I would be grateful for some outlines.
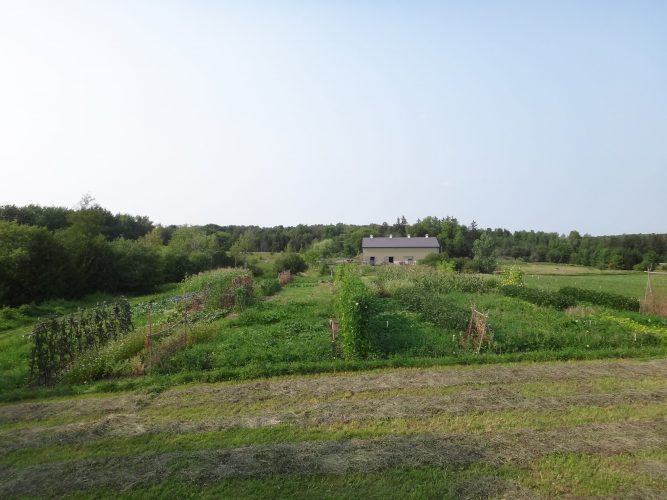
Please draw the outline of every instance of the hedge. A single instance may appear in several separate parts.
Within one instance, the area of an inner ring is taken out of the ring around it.
[[[603,306],[618,310],[625,310],[638,312],[640,308],[640,303],[638,299],[629,297],[622,295],[602,291],[598,291],[573,287],[564,287],[559,290],[559,293],[568,296],[578,302],[586,302],[591,304]]]
[[[523,287],[514,285],[507,285],[500,288],[502,294],[511,297],[518,298],[537,305],[551,307],[562,310],[576,305],[576,299],[568,295],[557,292],[548,291],[534,288]]]

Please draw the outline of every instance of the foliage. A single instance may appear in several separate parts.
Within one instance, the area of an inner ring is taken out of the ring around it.
[[[60,372],[70,365],[75,358],[84,351],[91,348],[103,346],[109,342],[125,335],[133,329],[131,308],[127,300],[122,298],[109,305],[103,304],[91,309],[79,311],[79,313],[59,318],[52,318],[41,321],[35,326],[31,334],[32,346],[30,357],[30,379],[35,382],[43,384],[53,383]]]
[[[262,278],[264,279],[255,280],[253,284],[255,290],[258,296],[269,296],[274,294],[278,292],[282,288],[280,284],[276,278]]]
[[[377,269],[377,280],[381,287],[391,295],[391,291],[407,285],[419,285],[433,292],[444,294],[454,291],[473,293],[487,293],[497,286],[495,279],[474,275],[448,272],[437,269],[432,269],[427,266],[384,266]]]
[[[638,299],[612,293],[572,287],[564,287],[559,290],[560,294],[570,297],[577,302],[584,302],[607,307],[619,310],[624,310],[638,312],[640,308],[640,302]]]
[[[435,325],[446,329],[450,331],[460,332],[466,329],[470,315],[470,310],[461,307],[447,300],[445,296],[436,293],[423,286],[416,286],[399,289],[394,295],[394,300],[407,310],[418,313],[422,316],[423,319]]]
[[[376,305],[375,298],[362,281],[355,267],[350,265],[342,265],[337,268],[335,277],[336,293],[334,305],[336,315],[340,325],[339,336],[345,358],[367,358],[373,356],[377,351],[377,341],[376,334],[371,328],[371,319],[376,311]]]
[[[153,290],[158,285],[163,283],[161,254],[157,248],[136,240],[128,240],[121,238],[110,243],[113,256],[113,272],[112,277],[113,283],[111,287],[113,291],[120,291],[145,292]]]
[[[524,273],[522,269],[517,266],[510,266],[503,269],[500,276],[499,284],[502,288],[502,286],[516,286],[521,287],[525,286],[524,277]]]
[[[217,269],[212,271],[196,274],[185,279],[182,283],[180,289],[183,294],[202,294],[205,310],[231,309],[235,306],[241,309],[245,308],[252,301],[253,291],[252,277],[248,271],[234,269]]]
[[[305,251],[303,252],[304,260],[310,264],[316,263],[320,259],[325,259],[334,255],[335,251],[335,245],[333,239],[328,238],[323,240],[315,242]]]
[[[85,383],[106,378],[130,376],[138,372],[143,372],[142,363],[139,353],[144,349],[145,335],[144,330],[137,330],[101,346],[93,348],[83,353],[73,361],[72,365],[63,375],[63,379],[69,383]]]
[[[514,285],[508,285],[500,288],[501,293],[506,296],[518,298],[531,303],[541,306],[551,307],[563,310],[576,305],[576,299],[568,295],[556,292]]]
[[[65,250],[55,239],[51,233],[45,229],[37,227],[20,225],[14,222],[0,221],[0,305],[18,305],[35,301],[40,301],[50,297],[67,294],[67,289],[63,280],[65,276],[64,268],[67,257]]]
[[[645,334],[653,334],[662,336],[667,341],[667,327],[656,325],[646,325],[633,320],[630,318],[607,315],[601,315],[600,318],[616,323],[630,330],[628,331]]]
[[[493,237],[488,233],[484,233],[473,243],[474,263],[477,271],[483,273],[492,273],[497,266],[497,261],[494,254],[495,244]]]
[[[327,263],[326,262],[322,262],[319,267],[318,272],[319,276],[330,276],[332,271],[332,267]]]
[[[607,269],[641,269],[667,261],[667,235],[654,234],[593,237],[572,231],[567,235],[532,231],[482,230],[473,222],[466,226],[453,217],[426,217],[410,225],[400,216],[393,225],[386,223],[360,226],[344,224],[262,228],[253,226],[155,226],[147,217],[111,213],[98,205],[88,196],[77,210],[30,205],[26,207],[0,206],[0,305],[18,305],[57,297],[74,298],[95,292],[122,293],[144,291],[161,283],[180,281],[185,276],[211,269],[246,262],[250,252],[302,251],[308,261],[335,256],[355,256],[360,252],[362,237],[370,235],[406,234],[437,237],[443,252],[437,259],[448,257],[447,263],[440,264],[440,269],[470,272],[491,272],[495,268],[494,257],[507,257],[535,262],[571,263]],[[151,249],[127,243],[139,241]]]
[[[288,270],[293,274],[305,271],[308,267],[305,261],[299,254],[288,252],[276,258],[273,269],[275,273]]]

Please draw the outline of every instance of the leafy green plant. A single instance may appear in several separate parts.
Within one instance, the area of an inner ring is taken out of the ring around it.
[[[551,307],[562,310],[576,305],[576,301],[573,297],[557,292],[548,291],[535,288],[531,288],[514,285],[508,285],[500,288],[501,293],[506,296],[518,298],[537,305]]]
[[[470,315],[470,310],[461,307],[447,300],[445,296],[436,294],[422,286],[399,289],[393,297],[399,304],[408,310],[414,312],[419,313],[423,319],[437,326],[453,331],[462,331],[466,329]]]
[[[499,283],[500,286],[514,286],[523,287],[525,286],[524,279],[524,271],[519,267],[515,265],[504,268],[501,273]]]
[[[640,302],[638,299],[608,292],[572,287],[564,287],[559,290],[560,294],[568,296],[578,302],[584,302],[607,307],[614,309],[638,312],[640,308]]]
[[[208,310],[232,309],[235,305],[240,308],[246,307],[251,302],[253,290],[251,274],[245,270],[231,269],[217,269],[187,277],[182,283],[180,289],[183,294],[201,294],[204,298],[204,308]]]
[[[296,253],[289,252],[283,254],[276,258],[273,269],[275,273],[278,273],[289,270],[293,274],[305,271],[308,267],[302,256]]]
[[[102,304],[90,309],[84,310],[72,315],[44,320],[36,324],[30,336],[33,344],[30,355],[30,380],[42,384],[49,384],[54,382],[59,373],[69,366],[80,353],[92,348],[98,348],[117,338],[124,336],[133,330],[131,306],[125,298],[121,298],[110,304]]]
[[[336,288],[336,295],[334,305],[335,311],[340,324],[339,336],[345,358],[365,358],[372,357],[377,351],[377,341],[375,332],[371,328],[370,321],[376,308],[375,297],[365,285],[358,274],[355,266],[344,265],[337,268],[335,280]]]

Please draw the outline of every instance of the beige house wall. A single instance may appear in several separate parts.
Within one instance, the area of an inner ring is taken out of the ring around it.
[[[413,262],[417,262],[432,253],[439,253],[439,248],[364,248],[362,252],[364,264],[370,264],[370,257],[374,256],[376,265],[387,263],[389,263],[389,258],[390,256],[394,257],[394,263],[397,264],[403,263],[405,264],[409,263],[408,258],[411,257]]]

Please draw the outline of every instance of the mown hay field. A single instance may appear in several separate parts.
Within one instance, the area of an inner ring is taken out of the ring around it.
[[[529,497],[548,495],[661,497],[667,490],[667,359],[567,362],[386,370],[180,386],[160,392],[143,391],[0,405],[0,497],[41,496],[76,497],[273,497],[337,498],[366,496],[372,498],[473,498],[498,496]]]

